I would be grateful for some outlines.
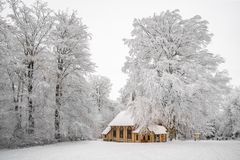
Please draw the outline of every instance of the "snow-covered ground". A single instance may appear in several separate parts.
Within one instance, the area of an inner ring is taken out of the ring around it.
[[[4,150],[0,150],[0,160],[240,160],[240,141],[176,141],[164,143],[121,143],[112,142],[94,141],[86,141],[84,142],[68,142],[49,145],[26,148],[22,149]]]

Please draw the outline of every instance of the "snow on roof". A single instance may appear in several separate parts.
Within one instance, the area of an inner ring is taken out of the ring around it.
[[[143,127],[139,127],[137,128],[132,132],[135,133],[140,133],[140,132],[142,128]]]
[[[163,126],[157,125],[150,125],[149,124],[148,129],[156,134],[166,134],[167,132],[166,133],[167,129]]]
[[[111,129],[111,127],[107,126],[109,127],[106,127],[104,131],[101,133],[105,135],[108,134]]]
[[[129,111],[130,110],[124,110],[117,114],[117,116],[110,122],[108,126],[102,133],[102,134],[106,134],[111,130],[111,126],[133,126],[135,125],[133,117]],[[166,134],[167,129],[163,126],[158,125],[154,124],[152,125],[150,125],[146,128],[150,131],[154,132],[156,134]],[[139,133],[143,128],[144,130],[143,126],[139,126],[136,130],[133,131],[133,133]]]
[[[134,120],[131,114],[128,110],[123,110],[125,111],[122,111],[110,122],[108,126],[133,126],[135,125]]]
[[[156,134],[166,134],[167,132],[166,133],[167,129],[163,126],[157,125],[153,124],[155,125],[150,125],[147,127],[149,131],[151,131],[155,133]],[[132,132],[135,133],[139,133],[143,130],[141,129],[145,129],[141,126],[139,127]]]

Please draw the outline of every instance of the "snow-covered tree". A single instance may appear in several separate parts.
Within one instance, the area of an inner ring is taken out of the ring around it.
[[[53,20],[51,15],[52,11],[47,7],[47,4],[39,1],[35,2],[32,7],[26,6],[22,1],[18,0],[9,0],[8,2],[10,7],[12,11],[12,14],[10,14],[11,19],[14,25],[14,30],[12,30],[12,34],[14,35],[18,42],[21,47],[21,51],[25,56],[23,62],[26,71],[25,74],[27,79],[25,83],[26,83],[27,87],[27,95],[28,117],[28,134],[34,134],[35,123],[34,116],[35,106],[33,98],[33,93],[35,84],[34,83],[34,73],[36,70],[38,55],[42,53],[44,49],[47,39],[47,37],[51,29],[53,24]]]
[[[240,136],[240,92],[239,88],[234,88],[231,93],[227,96],[226,97],[226,102],[224,106],[223,107],[223,113],[219,116],[221,117],[218,122],[219,122],[219,127],[218,136],[225,138],[239,138]]]
[[[58,140],[66,138],[66,140],[85,139],[93,137],[96,135],[93,131],[97,129],[93,100],[91,96],[91,86],[86,79],[89,73],[94,70],[94,65],[90,60],[90,56],[88,46],[88,41],[91,35],[87,32],[87,28],[78,17],[75,12],[71,14],[61,11],[55,13],[43,2],[37,1],[30,6],[25,5],[21,0],[7,0],[10,13],[7,18],[1,14],[0,21],[0,95],[0,144],[12,146],[17,145],[28,145],[34,143],[47,143]],[[2,9],[2,1],[0,1],[0,9]]]
[[[105,129],[108,124],[120,110],[119,105],[118,103],[112,100],[110,100],[109,95],[111,91],[111,87],[112,85],[109,79],[106,77],[98,75],[92,75],[90,76],[89,77],[89,82],[91,89],[91,96],[93,104],[95,107],[95,120],[97,123],[97,131],[96,136],[100,136],[100,133]]]
[[[18,45],[17,40],[11,33],[15,28],[9,24],[1,16],[0,19],[0,58],[0,72],[1,76],[0,80],[1,86],[1,101],[0,99],[1,107],[1,114],[3,118],[1,122],[7,121],[7,125],[1,125],[7,128],[5,128],[7,135],[8,139],[12,138],[20,138],[23,136],[22,119],[23,99],[24,85],[23,80],[24,82],[24,71],[21,56],[24,54],[21,54],[19,44]]]
[[[180,15],[178,10],[163,12],[159,15],[154,14],[154,16],[141,19],[135,19],[133,25],[132,38],[124,40],[125,44],[130,48],[129,55],[122,70],[129,75],[129,79],[127,85],[130,89],[126,95],[131,95],[131,92],[136,94],[136,101],[144,101],[145,109],[141,109],[137,104],[141,103],[136,102],[135,110],[136,116],[141,119],[141,123],[147,124],[152,123],[160,123],[166,126],[170,132],[173,131],[190,136],[191,132],[195,130],[202,131],[207,121],[202,117],[205,117],[214,110],[218,109],[221,99],[222,94],[227,90],[227,84],[229,79],[224,72],[218,72],[218,65],[224,62],[223,58],[208,52],[206,48],[211,39],[212,35],[208,30],[207,21],[202,20],[200,16],[195,16],[188,19],[183,19]],[[142,114],[139,112],[148,112]]]
[[[104,106],[106,106],[109,100],[109,95],[111,90],[111,86],[112,86],[109,79],[106,77],[102,76],[98,76],[92,75],[89,79],[91,87],[92,87],[92,91],[91,95],[94,101],[94,103],[97,107],[99,112],[100,111],[101,111]]]
[[[233,122],[233,135],[235,138],[239,138],[240,136],[240,89],[238,88],[233,91],[234,96],[231,99],[231,103],[230,105],[232,106]]]
[[[88,73],[93,71],[94,65],[90,60],[90,55],[88,52],[88,40],[90,39],[90,35],[87,31],[86,25],[82,24],[81,19],[77,17],[76,13],[74,12],[71,14],[63,11],[59,11],[55,16],[56,20],[56,23],[52,32],[51,35],[54,51],[56,62],[56,94],[55,125],[55,138],[60,140],[60,115],[61,109],[64,104],[64,97],[70,96],[75,97],[70,92],[68,96],[63,94],[67,94],[67,91],[70,86],[66,86],[70,82],[71,84],[71,77],[79,80],[72,80],[72,82],[76,82],[80,87],[79,87],[75,88],[77,92],[80,94],[84,93],[84,89],[80,88],[84,86],[85,80],[84,76]],[[82,101],[87,97],[79,97]],[[78,107],[83,107],[80,102]],[[80,90],[78,92],[77,89],[78,88]],[[74,104],[75,106],[78,104]]]

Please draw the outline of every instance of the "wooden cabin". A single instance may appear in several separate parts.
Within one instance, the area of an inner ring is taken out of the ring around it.
[[[130,113],[126,110],[127,111],[122,111],[110,122],[108,126],[102,133],[103,140],[107,141],[126,142],[166,142],[167,140],[167,129],[163,126],[154,124],[146,127],[137,126],[134,122],[133,118]]]

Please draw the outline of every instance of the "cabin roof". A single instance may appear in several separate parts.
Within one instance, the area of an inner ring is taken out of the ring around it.
[[[136,128],[133,132],[134,133],[140,133],[140,132],[142,129],[142,127],[140,127]]]
[[[167,133],[167,129],[163,126],[154,124],[153,125],[149,125],[147,128],[148,130],[154,132],[154,134],[166,134]],[[134,130],[133,133],[140,133],[144,128],[141,126],[140,126]]]
[[[135,125],[134,120],[131,114],[128,110],[123,110],[125,111],[122,111],[119,113],[117,115],[109,124],[108,126],[133,126]]]
[[[112,126],[135,126],[134,119],[132,115],[129,111],[130,110],[124,110],[117,114],[114,119],[110,122],[108,126],[102,133],[103,134],[108,134],[111,129]],[[167,129],[164,126],[153,124],[151,125],[150,125],[146,128],[145,128],[142,126],[140,126],[133,131],[133,133],[139,133],[145,129],[146,129],[155,133],[156,134],[165,134],[167,133]]]
[[[105,135],[108,134],[111,129],[111,127],[109,126],[107,127],[106,127],[104,131],[101,133]]]
[[[150,125],[149,124],[148,129],[156,134],[166,134],[167,133],[167,129],[163,126],[159,125]]]

